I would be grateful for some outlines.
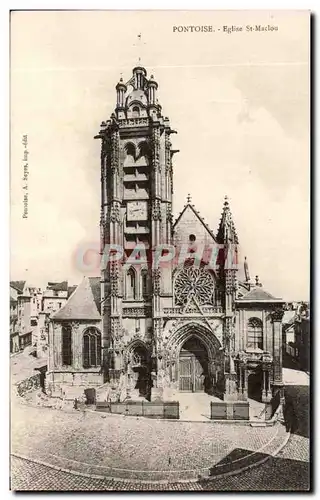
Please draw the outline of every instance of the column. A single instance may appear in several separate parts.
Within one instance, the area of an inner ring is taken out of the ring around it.
[[[244,399],[243,392],[243,367],[240,363],[239,366],[239,396],[242,401]]]
[[[246,365],[244,368],[244,378],[243,389],[243,393],[245,400],[248,398],[248,371]]]
[[[271,315],[273,327],[273,389],[274,393],[280,391],[280,400],[282,404],[284,401],[284,392],[282,374],[282,319],[284,311],[280,308],[273,311]]]
[[[267,402],[266,399],[266,372],[265,368],[263,368],[262,373],[262,402]]]
[[[267,383],[266,389],[267,395],[267,400],[268,402],[271,401],[272,397],[271,384],[271,367],[268,367],[268,370],[266,371]]]

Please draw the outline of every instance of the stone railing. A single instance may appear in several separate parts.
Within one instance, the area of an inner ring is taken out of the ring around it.
[[[138,126],[145,125],[143,126],[148,126],[149,124],[149,118],[145,118],[139,117],[140,118],[136,118],[124,119],[119,121],[119,127],[121,128]]]
[[[150,317],[151,313],[151,307],[149,306],[144,306],[142,307],[131,307],[133,308],[125,307],[123,308],[122,315],[126,317],[136,317],[149,315]]]
[[[208,315],[222,314],[223,312],[223,307],[221,306],[205,306],[201,307],[201,313],[200,310],[196,308],[194,308],[186,310],[182,307],[164,308],[163,311],[164,316],[171,316],[190,315],[194,315],[201,316],[201,314]]]

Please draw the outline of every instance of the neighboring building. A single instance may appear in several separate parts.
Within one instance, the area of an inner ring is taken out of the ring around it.
[[[60,283],[53,282],[49,282],[46,288],[43,292],[42,301],[42,311],[49,314],[53,314],[64,306],[67,302],[69,289],[67,281],[64,281]]]
[[[283,318],[283,341],[284,365],[291,366],[301,370],[310,371],[310,315],[309,304],[304,302],[288,303]]]
[[[18,317],[18,293],[16,289],[10,286],[10,353],[14,353],[19,351],[19,335],[17,327]]]
[[[17,318],[16,327],[19,337],[19,349],[23,349],[27,346],[32,344],[32,338],[31,315],[31,298],[30,293],[25,281],[10,281],[10,290],[14,289],[16,291],[17,303]]]
[[[310,314],[309,305],[306,303],[301,303],[298,308],[295,323],[295,347],[297,351],[297,357],[300,369],[310,372]]]
[[[163,400],[163,389],[169,389],[173,392],[205,392],[218,395],[227,400],[245,400],[249,397],[257,397],[267,403],[278,390],[283,395],[282,366],[282,329],[283,301],[264,290],[258,280],[251,282],[246,259],[240,266],[228,265],[223,255],[237,256],[239,243],[228,200],[225,201],[217,233],[211,230],[196,210],[189,196],[185,206],[174,223],[172,212],[173,178],[172,158],[177,151],[172,149],[171,135],[175,133],[170,126],[169,119],[164,117],[156,96],[158,85],[152,77],[148,80],[145,68],[136,66],[128,83],[119,82],[117,86],[117,107],[110,120],[102,123],[98,137],[101,141],[101,250],[109,243],[124,247],[125,259],[132,258],[131,266],[118,262],[107,265],[100,278],[85,278],[66,303],[53,315],[49,330],[49,357],[47,381],[53,394],[59,394],[61,390],[71,394],[109,382],[117,388],[125,378],[128,396]],[[169,254],[172,248],[179,253],[185,247],[189,259],[183,264],[171,259],[158,268],[155,264],[158,245],[165,245]],[[208,265],[212,256],[208,253],[200,258],[198,267],[193,264],[203,245],[207,250],[220,247],[215,270]],[[133,256],[138,244],[147,251],[145,263],[137,263]]]
[[[39,314],[42,308],[42,292],[40,288],[33,287],[29,287],[29,291],[31,299],[31,312],[30,310],[31,326],[33,327],[37,326],[39,317]]]
[[[294,309],[289,309],[284,312],[283,320],[282,321],[283,339],[283,343],[286,344],[291,345],[294,343],[295,339],[294,326],[296,315],[296,310]]]

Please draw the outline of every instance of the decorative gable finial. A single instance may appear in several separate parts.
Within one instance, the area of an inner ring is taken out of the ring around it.
[[[190,204],[192,200],[190,193],[187,195],[187,204]]]
[[[255,277],[255,285],[258,287],[262,287],[262,285],[260,281],[259,282],[259,277],[257,274]]]
[[[231,213],[228,197],[227,194],[224,198],[224,203],[221,217],[217,235],[217,239],[219,243],[234,242],[232,243],[238,244],[238,239],[233,220]]]

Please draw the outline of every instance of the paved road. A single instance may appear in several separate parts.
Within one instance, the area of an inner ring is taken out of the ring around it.
[[[308,378],[303,374],[294,370],[285,372],[286,397],[291,399],[296,416],[297,425],[286,446],[276,457],[271,457],[262,465],[234,476],[192,483],[155,484],[126,482],[88,478],[56,470],[24,460],[12,457],[12,480],[11,487],[15,490],[51,490],[68,491],[72,490],[85,491],[96,490],[100,491],[109,490],[123,491],[142,490],[156,491],[161,490],[172,491],[170,490],[235,491],[308,491],[309,487],[309,395]]]
[[[16,458],[12,458],[11,468],[12,472],[12,489],[19,491],[25,490],[44,491],[105,491],[109,490],[118,491],[140,491],[144,490],[155,491],[252,491],[308,491],[308,464],[304,462],[297,463],[297,461],[271,458],[263,465],[234,476],[194,483],[153,484],[143,483],[134,483],[109,480],[103,480],[83,477],[59,471]]]
[[[231,460],[236,456],[237,463],[242,449],[248,453],[257,451],[272,454],[283,444],[287,437],[284,427],[280,425],[269,427],[253,427],[219,423],[168,421],[110,415],[94,412],[67,412],[20,404],[16,406],[12,413],[12,452],[30,459],[38,459],[45,463],[58,466],[64,469],[100,476],[146,480],[177,480],[196,478],[219,464],[227,456]]]

